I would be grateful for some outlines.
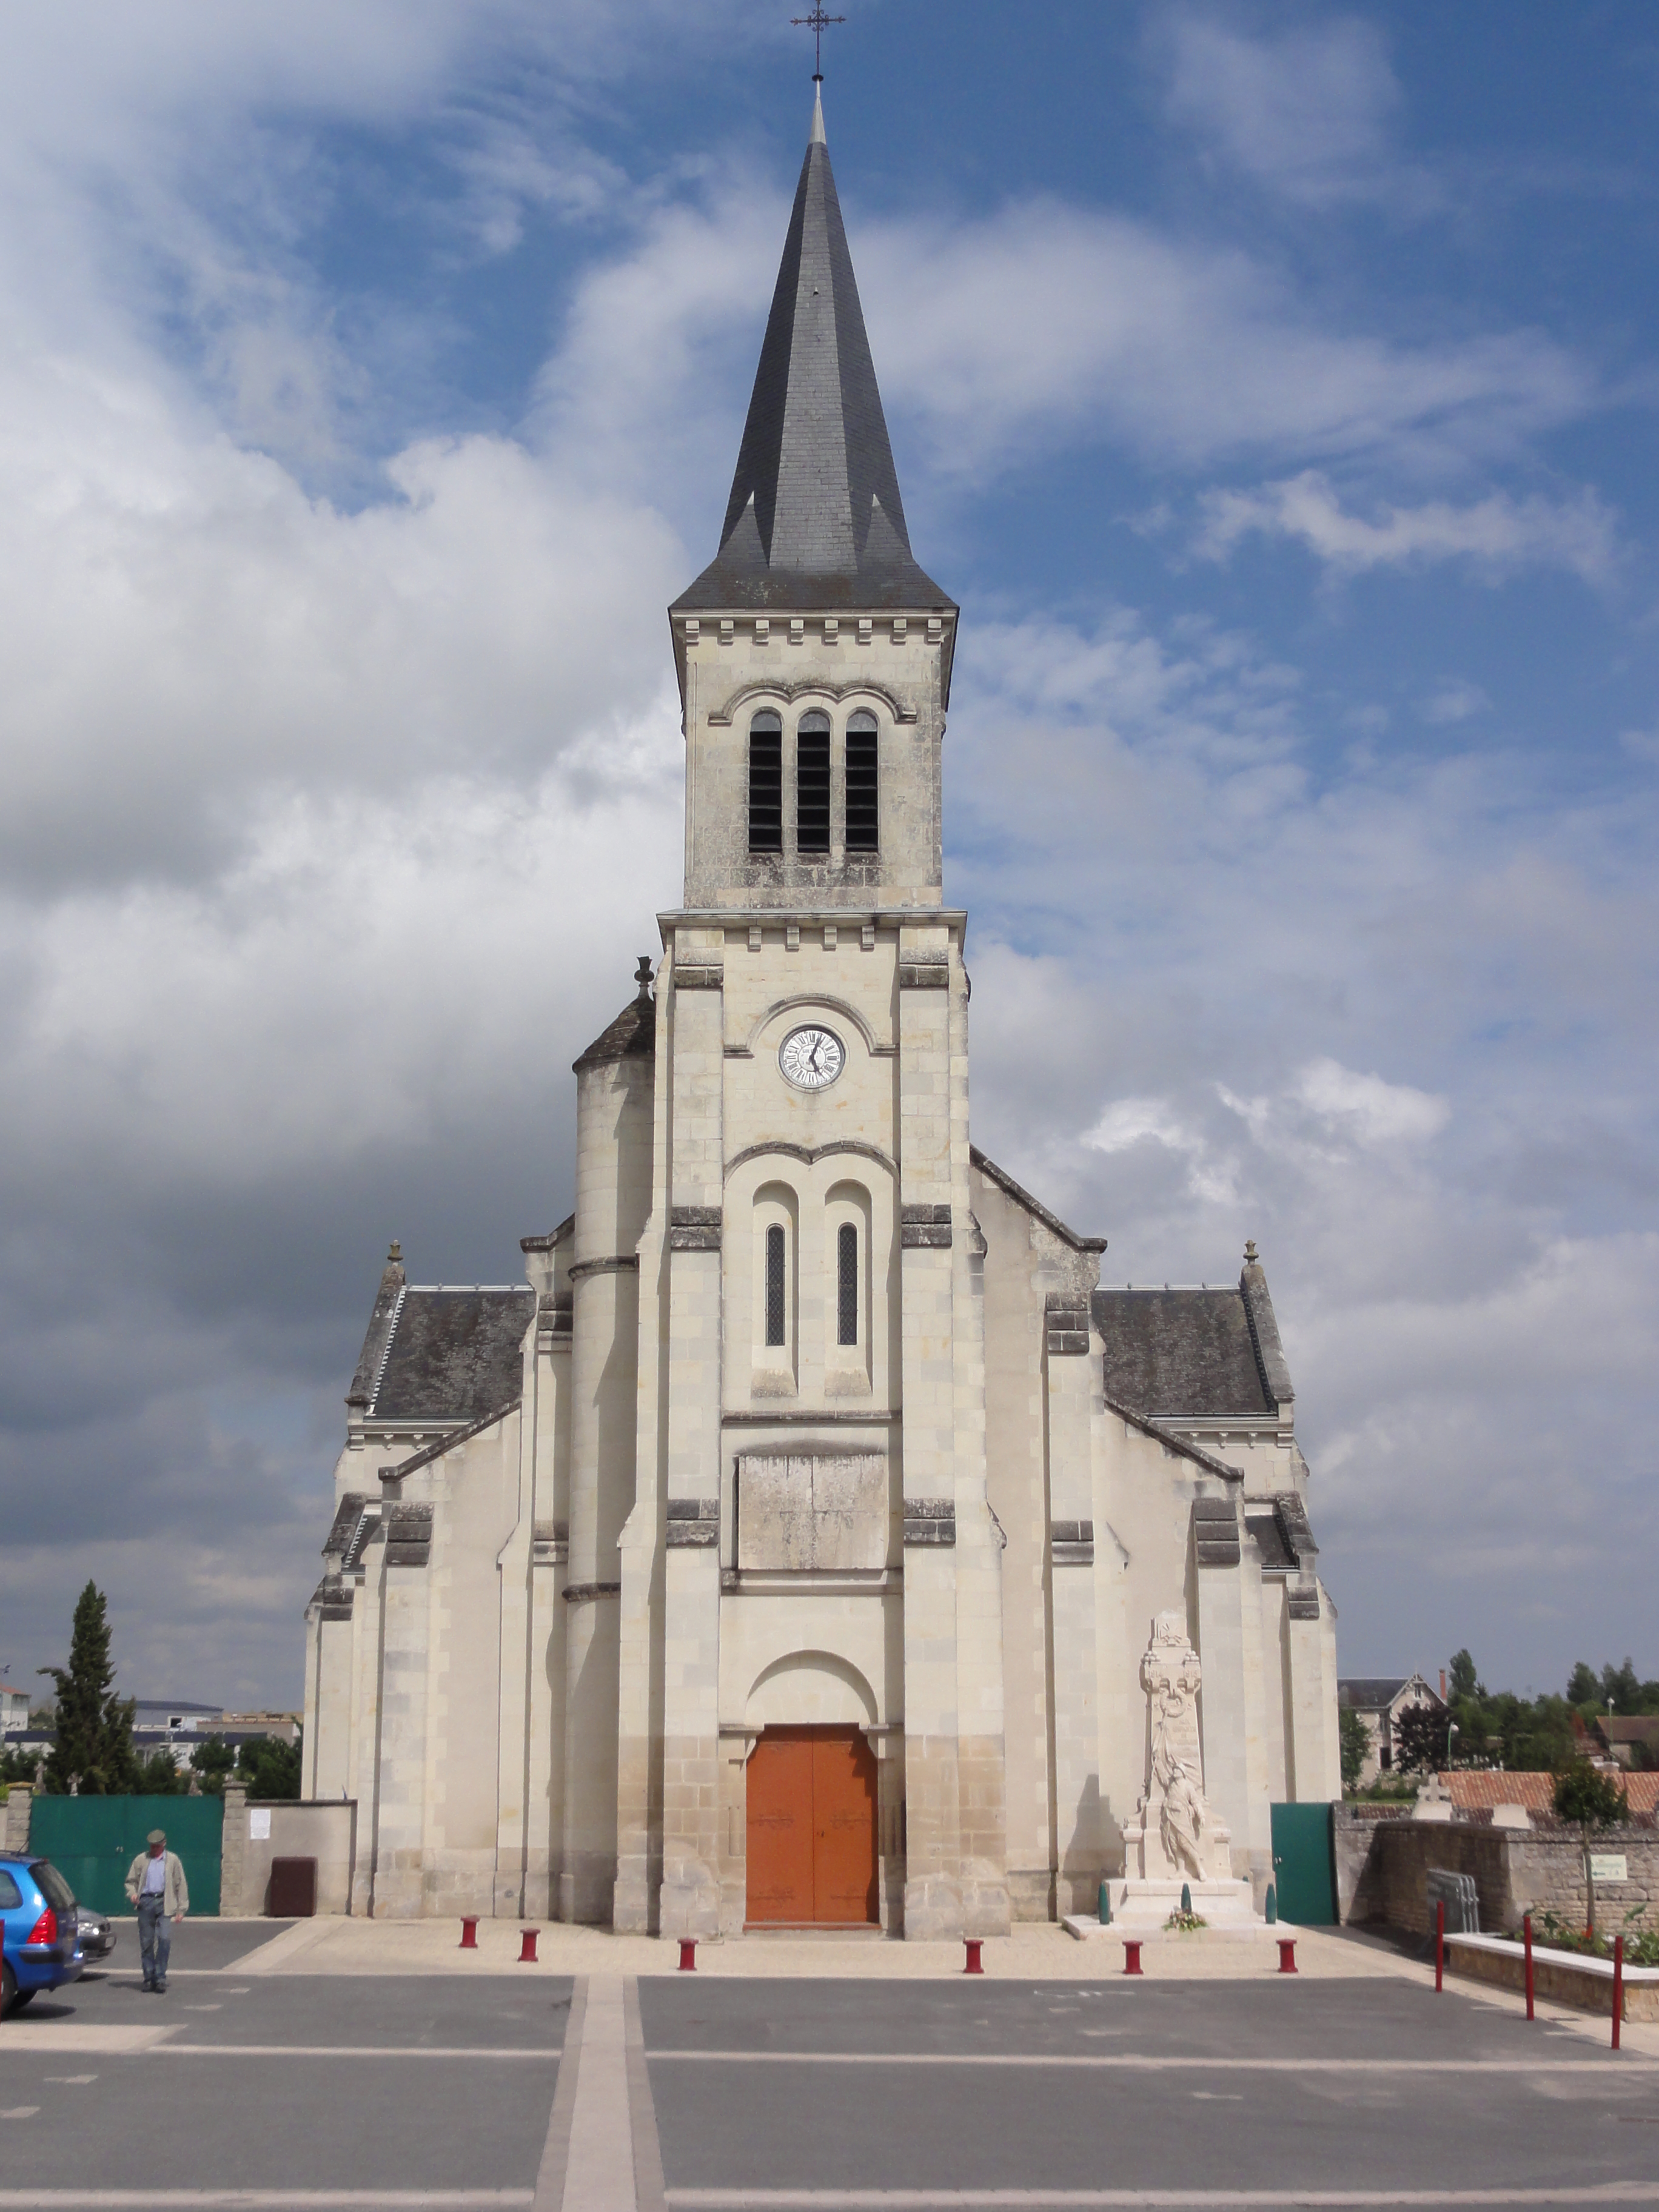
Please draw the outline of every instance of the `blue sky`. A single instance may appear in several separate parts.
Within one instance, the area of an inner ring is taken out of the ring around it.
[[[1575,1657],[1659,1666],[1644,1559],[1658,1296],[1652,864],[1659,752],[1655,142],[1659,29],[1641,5],[997,7],[851,0],[826,41],[828,131],[918,556],[964,609],[947,761],[947,891],[972,908],[975,1138],[1109,1249],[1107,1280],[1225,1280],[1254,1235],[1279,1300],[1345,1671],[1431,1668],[1468,1642],[1489,1682],[1559,1687]],[[782,8],[426,0],[124,9],[88,2],[1,26],[0,804],[0,1658],[18,1679],[62,1654],[74,1591],[89,1572],[109,1589],[131,1689],[292,1700],[347,1378],[387,1237],[401,1236],[418,1279],[501,1280],[569,1204],[570,1060],[613,1012],[679,882],[679,747],[662,608],[713,551],[810,108],[810,42]]]

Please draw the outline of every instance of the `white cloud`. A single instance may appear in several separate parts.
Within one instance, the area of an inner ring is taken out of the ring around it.
[[[1188,1188],[1194,1198],[1209,1203],[1231,1205],[1237,1201],[1234,1164],[1214,1157],[1204,1137],[1183,1126],[1162,1099],[1130,1098],[1115,1101],[1106,1108],[1097,1122],[1079,1140],[1088,1148],[1109,1156],[1127,1152],[1143,1143],[1152,1142],[1182,1157],[1186,1164]]]
[[[1422,705],[1423,719],[1433,726],[1443,726],[1456,724],[1490,709],[1492,702],[1482,687],[1465,678],[1448,678],[1437,686]]]
[[[1392,205],[1421,207],[1429,191],[1425,182],[1390,160],[1390,127],[1401,104],[1401,91],[1378,27],[1360,16],[1338,15],[1272,37],[1253,37],[1206,11],[1177,9],[1160,27],[1169,59],[1169,107],[1175,119],[1198,132],[1227,165],[1288,198],[1319,207],[1346,198],[1378,196],[1387,184]]]
[[[1014,206],[978,222],[885,225],[860,231],[858,264],[884,392],[927,423],[938,465],[980,471],[1038,434],[1091,422],[1152,454],[1189,463],[1257,450],[1306,456],[1393,449],[1425,459],[1499,450],[1591,404],[1595,382],[1583,365],[1549,338],[1528,331],[1413,344],[1333,327],[1264,265],[1243,255],[1188,243],[1123,217],[1050,204]]]
[[[1285,538],[1301,544],[1338,574],[1357,574],[1382,567],[1411,568],[1441,561],[1461,560],[1490,580],[1531,566],[1565,568],[1596,584],[1607,581],[1618,560],[1615,518],[1590,489],[1565,502],[1498,493],[1462,507],[1437,500],[1411,507],[1388,507],[1372,521],[1345,509],[1328,476],[1311,469],[1251,492],[1215,490],[1203,496],[1204,523],[1194,550],[1206,557],[1224,561],[1249,535]]]

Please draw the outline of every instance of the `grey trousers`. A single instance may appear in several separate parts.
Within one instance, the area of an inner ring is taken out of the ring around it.
[[[171,1947],[171,1924],[165,1912],[162,1897],[141,1895],[137,1905],[140,1950],[143,1979],[146,1984],[165,1981]]]

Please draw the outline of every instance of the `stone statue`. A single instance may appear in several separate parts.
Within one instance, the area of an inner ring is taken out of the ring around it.
[[[1218,1824],[1204,1796],[1202,1759],[1196,1703],[1202,1670],[1180,1613],[1166,1612],[1156,1616],[1139,1674],[1149,1700],[1149,1757],[1147,1785],[1134,1821],[1126,1832],[1126,1842],[1139,1846],[1141,1878],[1208,1880],[1206,1856],[1215,1858],[1227,1878],[1230,1832]]]

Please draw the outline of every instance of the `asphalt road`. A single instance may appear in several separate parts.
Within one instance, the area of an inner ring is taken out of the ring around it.
[[[165,1998],[138,1989],[136,1955],[35,2006],[0,2028],[0,2207],[532,2206],[536,2212],[769,2212],[866,2206],[1369,2203],[1586,2203],[1659,2202],[1659,2062],[1612,2055],[1569,2030],[1534,2025],[1480,1997],[1386,1979],[1059,1983],[723,1979],[707,1974],[580,1985],[551,1974],[379,1978],[236,1973],[253,1940],[205,1923],[185,1929]],[[112,2031],[162,2026],[171,2033],[149,2051],[111,2050]],[[574,1999],[580,2057],[560,2064]]]

